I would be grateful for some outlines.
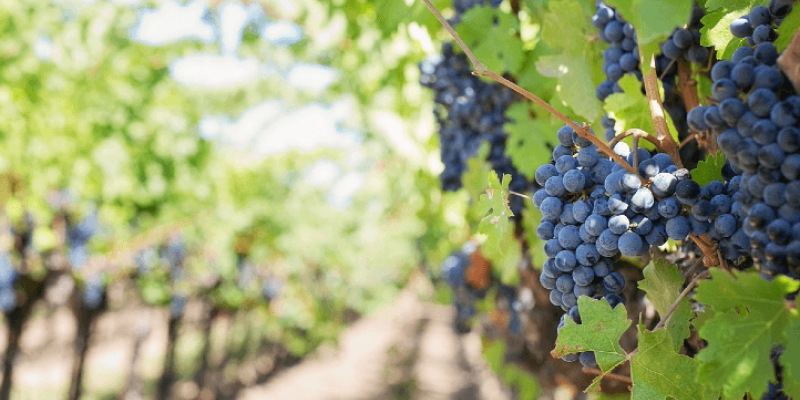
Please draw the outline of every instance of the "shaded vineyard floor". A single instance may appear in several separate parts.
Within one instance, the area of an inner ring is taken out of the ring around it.
[[[420,293],[430,293],[429,283],[417,280],[393,302],[375,314],[356,321],[341,334],[339,344],[323,346],[298,364],[291,366],[277,360],[281,357],[274,353],[252,358],[249,369],[242,368],[243,362],[226,364],[225,355],[215,350],[224,346],[211,344],[210,362],[222,365],[219,373],[240,382],[240,386],[230,395],[215,398],[266,399],[366,399],[454,399],[475,400],[512,399],[512,394],[488,369],[482,360],[480,336],[474,332],[464,335],[455,332],[453,307],[432,304]],[[133,367],[141,379],[146,399],[152,396],[161,373],[166,346],[168,310],[141,306],[105,313],[97,319],[87,356],[83,399],[120,399]],[[12,399],[66,399],[73,359],[72,343],[76,330],[76,319],[66,307],[47,311],[39,310],[26,326],[21,339],[21,352],[15,364]],[[181,381],[172,387],[173,399],[213,399],[192,382],[190,360],[198,355],[201,332],[196,323],[204,309],[190,306],[177,345],[178,363],[176,370]],[[212,340],[227,336],[245,321],[232,319],[215,324]],[[140,341],[138,360],[132,363],[138,337]],[[0,335],[0,352],[5,349],[5,335]],[[254,373],[248,371],[260,369],[259,377]]]
[[[376,315],[358,321],[341,336],[338,350],[320,351],[315,359],[309,359],[279,374],[264,385],[250,388],[243,392],[241,398],[246,400],[267,399],[287,399],[329,400],[416,399],[435,400],[442,399],[477,400],[512,399],[511,394],[487,368],[480,355],[480,339],[477,333],[458,335],[453,328],[454,312],[452,308],[420,301],[413,291],[405,291],[395,302]]]

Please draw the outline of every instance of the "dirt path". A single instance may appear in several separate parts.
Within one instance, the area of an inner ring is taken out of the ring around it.
[[[480,355],[480,339],[477,334],[459,335],[453,330],[454,309],[419,301],[414,291],[406,290],[399,298],[380,313],[357,322],[342,334],[338,350],[319,351],[317,356],[285,371],[261,386],[256,386],[243,391],[240,398],[246,400],[268,399],[343,400],[412,399],[421,400],[457,399],[462,400],[500,400],[511,399],[512,395],[486,367]]]

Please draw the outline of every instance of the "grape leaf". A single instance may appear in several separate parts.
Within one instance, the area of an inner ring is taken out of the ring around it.
[[[699,332],[701,338],[706,339],[709,345],[696,356],[701,363],[698,371],[697,382],[707,382],[717,389],[722,389],[725,398],[742,397],[746,391],[758,399],[767,389],[766,381],[774,379],[774,373],[769,356],[770,351],[775,345],[787,343],[783,331],[789,322],[790,310],[784,296],[798,289],[800,283],[784,276],[777,278],[768,283],[756,273],[742,273],[711,269],[712,280],[701,281],[697,286],[695,300],[715,309],[715,316],[707,322]]]
[[[648,299],[662,318],[664,317],[681,292],[684,281],[676,265],[670,265],[661,258],[653,264],[648,265],[643,271],[645,279],[639,283],[639,288],[645,291]],[[684,297],[667,323],[665,327],[673,343],[673,350],[677,351],[689,335],[689,320],[693,315],[688,299]]]
[[[648,103],[645,96],[641,92],[641,84],[635,76],[627,74],[619,80],[619,84],[623,91],[622,93],[614,93],[607,97],[604,106],[605,111],[611,113],[616,122],[614,127],[616,132],[623,132],[629,129],[636,128],[649,132],[655,132],[650,114]]]
[[[525,59],[525,53],[522,47],[522,41],[516,37],[519,30],[519,20],[514,16],[496,8],[486,7],[473,7],[463,15],[462,22],[456,26],[456,30],[461,38],[479,60],[492,70],[500,74],[507,72],[515,75],[522,66]]]
[[[701,45],[706,46],[713,46],[719,54],[727,54],[726,49],[731,41],[735,39],[730,30],[730,23],[734,20],[748,13],[753,6],[765,3],[759,0],[711,0],[706,3],[707,14],[701,19],[703,26],[700,30],[701,34]]]
[[[780,361],[783,366],[783,390],[790,398],[800,398],[800,318],[793,314],[792,323],[786,327],[784,334],[787,339],[787,343],[781,356]]]
[[[488,173],[488,187],[480,197],[477,207],[482,217],[478,227],[478,232],[487,236],[486,243],[486,248],[487,252],[497,252],[503,254],[501,242],[505,240],[509,231],[510,224],[509,217],[513,215],[509,207],[508,199],[511,176],[507,174],[504,175],[501,183],[496,172],[493,170]]]
[[[693,0],[675,0],[671,1],[655,0],[607,0],[606,3],[616,8],[628,22],[632,24],[636,29],[641,58],[647,62],[641,63],[642,73],[650,72],[649,59],[660,52],[659,45],[670,35],[675,28],[686,24],[690,17],[693,4]]]
[[[788,16],[786,16],[781,24],[777,29],[778,37],[775,42],[775,46],[780,54],[783,50],[788,46],[796,32],[800,29],[800,10],[799,12],[795,6]]]
[[[472,157],[467,160],[467,169],[462,175],[462,181],[463,187],[469,195],[470,199],[477,199],[484,191],[486,187],[486,178],[492,170],[491,166],[486,160],[490,150],[490,144],[484,141],[480,146],[475,156]]]
[[[697,167],[691,171],[692,180],[699,184],[700,186],[704,186],[715,180],[723,181],[722,172],[721,174],[722,169],[725,164],[725,155],[720,151],[718,151],[716,156],[709,154],[705,161],[700,161]]]
[[[597,83],[593,79],[594,72],[592,60],[600,56],[600,52],[598,44],[586,39],[596,35],[596,29],[591,24],[591,15],[578,2],[571,0],[564,0],[550,5],[542,20],[542,40],[548,45],[560,50],[560,54],[541,55],[536,63],[536,68],[541,75],[558,79],[556,91],[563,103],[571,108],[578,115],[591,122],[598,118],[601,111],[601,102],[594,96],[587,96],[585,91],[587,87],[595,87]],[[571,28],[565,30],[566,25]]]
[[[558,78],[559,84],[556,89],[562,102],[572,108],[575,113],[590,121],[597,119],[601,111],[601,104],[594,95],[586,95],[586,87],[594,87],[595,84],[592,79],[592,68],[590,54],[587,49],[586,53],[574,56],[562,55],[542,56],[536,64],[538,70],[543,76]]]
[[[548,145],[557,146],[556,133],[561,124],[552,123],[547,112],[532,103],[519,102],[512,105],[506,112],[506,116],[512,121],[505,123],[504,128],[508,135],[506,143],[506,151],[515,167],[530,180],[533,180],[535,169],[552,158],[551,151]],[[531,109],[536,111],[535,118],[531,115]]]
[[[674,346],[674,338],[665,330],[650,332],[646,331],[643,325],[639,325],[638,352],[631,359],[631,371],[633,383],[632,399],[648,399],[669,397],[679,399],[718,399],[718,392],[710,388],[708,384],[697,384],[694,380],[700,363],[696,360],[679,354]]]
[[[555,357],[559,358],[569,354],[594,350],[598,366],[606,374],[626,360],[626,353],[620,346],[619,341],[623,333],[627,330],[631,323],[627,318],[627,313],[623,305],[617,305],[613,310],[606,300],[594,300],[585,296],[577,298],[582,322],[580,326],[569,318],[565,318],[565,324],[558,335],[555,349],[550,353]],[[600,375],[587,390],[587,392],[599,390]]]
[[[486,259],[490,260],[494,271],[502,283],[508,285],[517,285],[519,281],[519,267],[522,255],[522,243],[516,239],[514,232],[514,224],[509,222],[510,228],[499,234],[499,248],[494,248],[486,247],[483,253]]]

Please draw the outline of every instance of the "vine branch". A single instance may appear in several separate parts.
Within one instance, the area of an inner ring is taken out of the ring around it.
[[[649,60],[651,71],[643,76],[645,92],[657,140],[661,145],[662,150],[671,157],[675,165],[681,168],[683,167],[678,150],[678,145],[672,137],[669,131],[664,113],[663,107],[658,89],[658,79],[655,69],[655,58],[654,56]]]
[[[586,124],[579,125],[565,115],[554,108],[548,103],[516,84],[490,70],[477,59],[450,24],[444,19],[434,5],[428,0],[422,0],[426,5],[450,34],[468,57],[476,70],[471,73],[476,76],[481,76],[489,78],[513,90],[529,100],[541,106],[547,111],[569,126],[579,135],[588,140],[609,157],[628,171],[638,176],[638,172],[620,156],[594,135],[589,130]]]

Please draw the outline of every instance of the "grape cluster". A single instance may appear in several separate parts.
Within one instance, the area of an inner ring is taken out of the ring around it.
[[[525,191],[527,184],[525,177],[514,168],[509,157],[504,153],[507,135],[502,126],[506,121],[505,111],[515,99],[513,91],[499,84],[485,82],[472,75],[469,62],[464,54],[456,53],[451,43],[444,43],[443,48],[443,58],[434,64],[424,63],[420,65],[422,73],[420,80],[422,85],[431,88],[435,94],[435,102],[442,107],[435,111],[440,128],[441,159],[445,167],[440,176],[444,190],[457,191],[462,185],[461,177],[466,168],[468,159],[476,155],[481,144],[485,141],[491,145],[488,161],[499,175],[510,174],[512,178],[510,189],[519,192]],[[510,205],[513,213],[519,216],[524,202],[521,198],[513,198]]]
[[[734,37],[746,39],[747,45],[753,47],[765,42],[774,42],[777,37],[776,27],[780,25],[784,18],[791,12],[794,0],[771,0],[768,7],[762,6],[757,6],[752,8],[750,13],[742,16],[731,22],[730,26],[730,30]]]
[[[8,313],[14,310],[17,305],[17,296],[14,284],[17,280],[18,274],[12,263],[10,256],[6,253],[0,253],[0,308],[4,313]]]
[[[731,61],[718,61],[711,70],[712,85],[712,105],[700,106],[688,112],[687,121],[692,128],[699,131],[709,130],[716,134],[718,146],[724,153],[735,171],[742,175],[731,181],[736,208],[742,210],[744,231],[749,238],[753,258],[761,267],[762,273],[767,277],[782,274],[797,275],[800,265],[800,153],[800,98],[776,65],[778,54],[773,42],[774,36],[764,39],[754,33],[755,49],[746,46],[735,50]],[[731,22],[731,32],[742,35],[742,20],[752,22],[751,26],[768,28],[777,16],[770,14],[770,8],[758,6],[748,15]]]
[[[553,150],[553,163],[542,165],[535,171],[535,180],[544,187],[534,193],[533,204],[541,211],[542,219],[535,233],[544,243],[544,251],[548,259],[543,265],[540,283],[550,291],[550,302],[569,312],[571,317],[577,318],[577,297],[605,297],[612,306],[625,301],[620,295],[625,285],[624,277],[614,268],[619,256],[648,257],[651,246],[661,246],[669,239],[684,241],[691,235],[704,235],[718,243],[723,257],[733,261],[739,260],[750,247],[748,238],[741,226],[743,211],[735,206],[732,195],[740,181],[734,176],[728,185],[716,180],[703,187],[692,180],[688,170],[675,166],[667,154],[652,155],[642,147],[633,151],[623,142],[616,144],[613,151],[638,168],[638,174],[631,173],[609,159],[600,156],[596,147],[588,140],[580,136],[567,125],[558,130],[559,145]]]
[[[709,53],[709,49],[700,44],[701,35],[699,30],[702,26],[701,19],[705,14],[704,8],[699,7],[693,7],[689,22],[686,28],[677,28],[661,46],[662,55],[672,64],[681,57],[692,63],[704,64],[708,61]]]
[[[440,271],[441,276],[447,284],[453,291],[453,303],[456,309],[456,329],[460,332],[468,332],[470,328],[469,322],[476,313],[475,305],[476,300],[485,296],[485,290],[479,290],[470,285],[466,278],[468,271],[472,265],[470,256],[478,248],[471,242],[467,242],[460,251],[454,253],[445,260]]]
[[[177,282],[184,278],[184,264],[186,256],[186,246],[182,237],[178,236],[170,239],[162,252],[162,258],[170,268],[173,281]],[[171,318],[178,318],[182,316],[187,299],[185,295],[175,292],[170,302],[169,306],[171,313]]]
[[[69,248],[69,261],[73,269],[78,270],[82,269],[88,261],[89,253],[87,245],[92,236],[96,233],[98,226],[97,213],[90,213],[78,222],[68,229],[67,233]]]
[[[607,6],[601,1],[596,1],[596,7],[597,11],[592,18],[592,23],[599,31],[599,38],[610,45],[603,53],[603,71],[607,79],[597,87],[596,94],[597,98],[602,101],[611,94],[623,92],[617,81],[626,74],[634,74],[641,82],[642,74],[638,67],[640,58],[638,49],[636,32],[632,25],[624,20],[621,15],[612,8]]]
[[[86,279],[84,283],[83,296],[83,302],[86,307],[92,310],[98,309],[102,306],[104,298],[104,286],[100,275],[95,274]]]

